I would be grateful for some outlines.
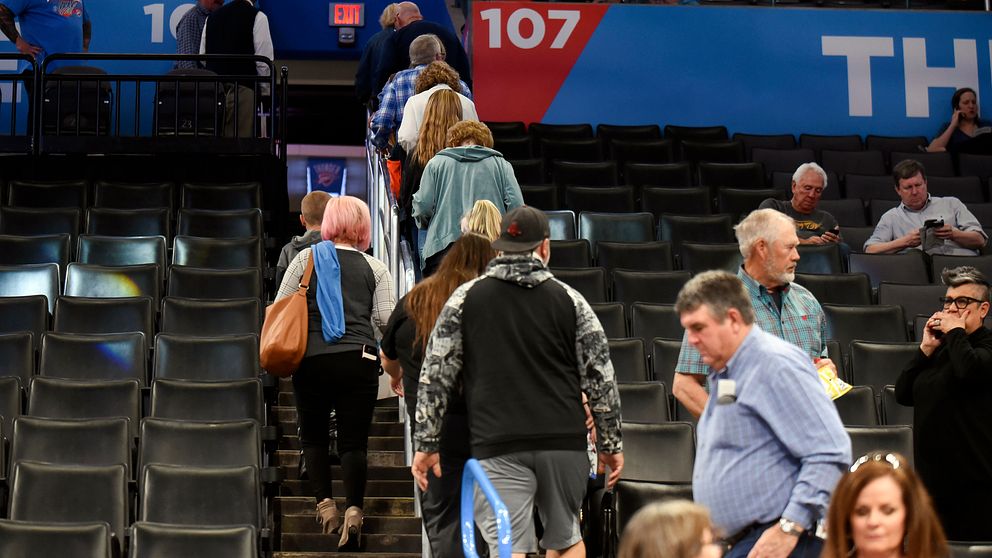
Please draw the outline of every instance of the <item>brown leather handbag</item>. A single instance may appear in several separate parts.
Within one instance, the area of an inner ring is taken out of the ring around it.
[[[269,374],[280,377],[290,377],[299,366],[306,351],[308,336],[307,294],[312,276],[314,264],[314,254],[311,252],[297,292],[276,301],[267,308],[259,345],[260,364]]]

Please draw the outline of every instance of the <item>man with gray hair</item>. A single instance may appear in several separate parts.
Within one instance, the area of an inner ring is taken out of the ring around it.
[[[810,360],[837,369],[831,361],[820,358],[825,355],[827,338],[826,321],[822,308],[813,295],[805,288],[793,282],[799,256],[796,248],[799,242],[794,221],[786,215],[773,209],[760,209],[751,213],[734,228],[744,262],[737,275],[745,286],[755,313],[758,325],[766,332],[773,334],[800,348]],[[697,417],[701,414],[708,398],[704,386],[708,368],[701,354],[685,335],[675,371],[673,393],[688,411]]]
[[[723,271],[707,271],[690,280],[680,292],[676,304],[688,343],[699,353],[707,369],[710,393],[697,427],[697,446],[693,474],[693,500],[710,508],[715,525],[726,534],[727,558],[818,558],[824,542],[815,534],[817,523],[825,518],[833,488],[851,461],[851,443],[834,406],[823,389],[817,372],[806,352],[775,335],[765,332],[755,322],[762,309],[752,307],[753,294],[746,280]]]
[[[830,213],[817,209],[822,193],[827,186],[828,181],[826,172],[815,162],[801,164],[794,172],[791,185],[792,197],[789,201],[770,198],[763,201],[759,207],[775,209],[794,219],[800,244],[823,244],[840,242],[839,227],[837,221]]]
[[[417,78],[431,62],[446,60],[446,51],[444,45],[436,35],[426,34],[415,38],[409,48],[411,67],[396,73],[383,89],[379,97],[379,108],[372,117],[370,125],[373,134],[372,142],[375,146],[384,151],[389,148],[390,136],[399,129],[407,100],[416,93],[415,86]],[[471,98],[471,93],[465,82],[459,78],[462,95]]]

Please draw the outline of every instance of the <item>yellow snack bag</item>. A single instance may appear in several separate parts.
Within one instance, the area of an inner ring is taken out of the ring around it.
[[[852,386],[839,378],[833,371],[825,359],[817,364],[817,370],[819,377],[824,385],[826,392],[831,399],[835,400],[851,390]]]

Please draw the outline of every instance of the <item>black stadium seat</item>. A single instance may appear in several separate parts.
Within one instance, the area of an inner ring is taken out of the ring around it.
[[[681,339],[668,339],[657,337],[652,340],[652,352],[651,359],[654,378],[658,381],[662,382],[666,385],[672,385],[674,379],[675,369],[679,355],[681,351]]]
[[[526,136],[527,132],[526,125],[523,121],[484,121],[484,123],[490,130],[494,137],[504,138]]]
[[[890,154],[893,152],[909,152],[918,151],[920,147],[928,145],[928,140],[923,136],[906,136],[900,137],[869,135],[866,138],[866,149],[871,150],[877,150],[883,152],[887,165],[890,165]]]
[[[49,311],[47,297],[42,295],[14,296],[0,295],[0,333],[31,332],[33,345],[36,349],[40,345],[41,335],[49,329]]]
[[[199,268],[174,264],[170,267],[166,288],[167,296],[198,299],[261,298],[261,280],[259,268],[227,269],[223,270]]]
[[[494,142],[493,149],[500,152],[506,160],[518,160],[529,159],[533,156],[532,149],[532,139],[526,136],[521,136],[517,137],[494,137]]]
[[[590,267],[588,268],[578,268],[550,269],[551,273],[558,279],[578,291],[589,303],[596,303],[607,302],[606,285],[607,276],[605,269],[601,267]]]
[[[872,342],[893,342],[904,343],[908,341],[906,323],[900,306],[851,306],[822,304],[827,321],[828,339],[839,341],[843,354],[850,354],[852,341],[858,340]],[[877,390],[881,390],[880,385]]]
[[[650,140],[661,139],[661,129],[657,124],[637,125],[622,125],[600,124],[596,126],[596,135],[607,149],[613,140],[623,140],[627,141]]]
[[[641,209],[652,214],[656,221],[664,214],[693,215],[709,215],[711,211],[711,196],[708,188],[702,187],[644,187],[641,192]]]
[[[179,207],[194,209],[221,210],[242,210],[262,207],[262,189],[259,182],[243,182],[241,183],[185,183],[181,185],[180,190],[181,203]]]
[[[703,162],[720,163],[744,163],[744,152],[742,144],[736,141],[707,142],[688,140],[682,140],[682,147],[685,160],[696,166]]]
[[[826,135],[800,134],[799,139],[799,144],[801,148],[812,149],[816,156],[817,160],[821,160],[821,154],[824,150],[845,151],[859,151],[863,149],[862,141],[860,135]]]
[[[138,236],[128,237],[110,236],[80,235],[78,243],[76,261],[80,263],[93,264],[104,266],[122,266],[146,264],[157,264],[160,271],[164,273],[167,264],[166,249],[166,239],[162,236]]]
[[[881,399],[881,413],[882,423],[888,426],[901,425],[912,426],[913,422],[913,408],[908,406],[903,406],[896,401],[895,395],[894,386],[890,385],[884,387]]]
[[[98,419],[57,419],[22,416],[14,421],[10,458],[12,463],[20,461],[32,461],[63,465],[102,466],[124,464],[130,480],[132,441],[127,418],[117,417]]]
[[[717,192],[717,209],[719,213],[730,215],[733,222],[739,222],[751,212],[759,208],[762,202],[769,198],[786,199],[786,194],[780,190],[770,189],[724,188],[719,188]]]
[[[10,235],[0,235],[0,265],[10,265],[56,263],[59,267],[61,276],[64,277],[66,268],[70,260],[71,235],[63,233],[64,234],[30,236]]]
[[[156,464],[197,467],[230,467],[247,466],[262,467],[262,450],[258,422],[249,419],[211,422],[166,419],[149,417],[142,420],[140,430],[141,445],[138,454],[138,470],[143,470],[146,465]]]
[[[53,313],[56,300],[61,290],[60,285],[58,265],[53,263],[36,264],[9,266],[0,266],[0,297],[25,297],[35,295],[41,295],[46,298],[48,314]]]
[[[184,335],[212,336],[221,335],[260,334],[261,312],[260,301],[256,298],[247,299],[203,300],[174,297],[164,297],[162,305],[160,332]]]
[[[629,163],[621,167],[624,171],[624,181],[628,184],[638,186],[647,186],[677,188],[682,187],[690,187],[693,183],[692,172],[690,164],[683,162],[675,163]]]
[[[704,162],[699,164],[700,185],[714,187],[750,188],[757,189],[765,188],[767,178],[763,166],[759,163],[726,163]]]
[[[7,440],[11,439],[13,425],[13,421],[22,414],[22,386],[19,378],[15,377],[0,377],[0,436]]]
[[[899,197],[894,187],[893,177],[889,176],[850,174],[845,178],[845,188],[847,199],[856,198],[864,201],[871,200],[884,200],[899,201]]]
[[[234,467],[186,467],[150,464],[143,469],[140,485],[138,520],[181,525],[211,526],[250,525],[260,529],[263,524],[258,468],[252,466]]]
[[[566,124],[552,124],[537,122],[533,122],[528,126],[527,133],[538,143],[544,139],[556,139],[579,140],[590,139],[594,137],[594,131],[592,126],[586,123]]]
[[[154,337],[154,323],[157,310],[151,297],[103,298],[75,297],[60,297],[56,305],[54,320],[53,331],[65,333],[98,334],[111,333],[142,332],[149,341]]]
[[[531,185],[521,184],[520,187],[523,198],[525,204],[543,210],[553,210],[560,209],[561,205],[559,201],[558,188],[553,185]]]
[[[661,382],[648,382],[618,383],[618,388],[624,421],[643,423],[664,423],[669,421],[668,398],[665,384]]]
[[[590,305],[600,322],[603,328],[607,338],[627,338],[625,310],[621,303],[605,302],[607,303],[591,303]]]
[[[47,522],[43,521],[35,522],[0,520],[0,555],[14,557],[37,555],[39,549],[43,549],[44,555],[65,558],[112,558],[114,554],[114,546],[111,541],[110,525],[103,522],[75,523]]]
[[[894,167],[900,162],[907,159],[912,159],[921,163],[926,170],[926,174],[928,178],[932,176],[956,176],[952,155],[948,152],[916,152],[892,152],[890,156],[891,158],[891,166]]]
[[[642,242],[616,242],[600,241],[597,245],[597,263],[606,269],[608,274],[618,269],[645,271],[671,271],[673,267],[673,257],[670,243],[662,241]]]
[[[87,380],[123,380],[134,379],[144,384],[147,377],[147,353],[149,341],[142,332],[134,332],[99,334],[84,334],[53,332],[45,333],[42,338],[39,365],[39,375],[52,378]]]
[[[928,268],[924,254],[916,249],[902,254],[864,254],[854,253],[849,255],[849,268],[852,273],[863,272],[867,274],[871,280],[873,288],[877,288],[880,283],[884,281],[897,283],[918,284],[929,284]]]
[[[744,147],[747,160],[751,161],[752,150],[756,148],[788,150],[796,148],[796,142],[795,137],[791,134],[775,134],[763,135],[757,134],[735,133],[732,138],[742,143]]]
[[[977,176],[958,176],[952,177],[935,176],[927,178],[927,190],[932,196],[947,197],[955,197],[965,204],[980,204],[985,203],[985,197],[984,188],[981,179]]]
[[[80,208],[34,208],[12,207],[0,207],[0,234],[29,236],[63,234],[69,234],[74,242],[80,231],[82,219]]]
[[[260,266],[262,262],[258,238],[231,239],[176,236],[172,264],[214,269],[240,269]]]
[[[797,168],[804,163],[812,162],[816,159],[813,150],[804,148],[794,149],[768,149],[756,147],[752,149],[751,157],[752,161],[762,164],[766,172],[770,176],[777,172],[787,173],[791,177]]]
[[[141,395],[138,380],[67,380],[40,376],[33,379],[28,394],[28,411],[31,416],[61,419],[79,419],[121,417],[128,418],[132,438],[137,436],[139,422],[141,415]]]
[[[549,183],[549,177],[546,175],[544,161],[539,158],[530,158],[528,159],[507,159],[514,171],[518,183],[522,184],[535,185]]]
[[[913,463],[913,439],[912,428],[905,426],[893,426],[861,427],[852,426],[844,427],[851,439],[852,449],[852,460],[856,461],[860,457],[870,452],[899,453],[908,461],[911,467]]]
[[[851,379],[853,384],[858,385],[871,386],[877,394],[881,394],[886,385],[894,385],[905,367],[919,352],[918,343],[907,342],[899,343],[887,343],[860,341],[854,341],[850,343],[851,365]]]
[[[694,275],[707,270],[722,270],[736,274],[743,261],[738,243],[697,243],[683,242],[679,254],[680,265],[682,269]]]
[[[551,254],[549,262],[549,267],[560,268],[569,268],[576,267],[581,268],[590,267],[592,263],[591,251],[589,243],[586,239],[578,239],[574,240],[551,240]]]
[[[834,401],[842,422],[846,426],[877,426],[879,421],[876,412],[876,404],[874,392],[871,386],[854,386],[850,391]]]
[[[679,315],[675,310],[673,304],[634,303],[628,307],[631,318],[631,332],[632,336],[650,340],[657,338],[681,340],[684,334],[684,330],[680,322]],[[668,383],[668,379],[659,376],[658,379]]]
[[[690,277],[690,273],[686,271],[639,271],[617,270],[613,272],[613,299],[618,302],[623,302],[628,309],[636,302],[664,304],[674,304],[678,293]]]
[[[691,483],[665,483],[633,481],[625,478],[619,481],[615,489],[615,501],[617,528],[617,532],[622,533],[624,528],[637,511],[649,504],[674,500],[687,500],[691,501],[693,496]]]
[[[171,240],[171,214],[170,209],[165,207],[145,209],[124,209],[93,207],[87,211],[85,232],[92,235],[113,236],[163,236]]]
[[[883,282],[879,285],[878,294],[878,302],[882,305],[900,305],[903,309],[905,318],[909,321],[918,315],[923,314],[928,316],[942,308],[938,299],[944,296],[946,289],[943,285],[926,285]]]
[[[862,273],[838,274],[834,275],[797,273],[795,281],[809,290],[821,304],[866,305],[872,304],[871,282],[868,276]]]
[[[537,145],[544,161],[546,169],[550,169],[550,165],[555,161],[593,162],[602,160],[600,145],[598,141],[594,139],[541,139]]]
[[[597,211],[602,211],[614,213],[625,213],[634,211],[634,188],[629,186],[615,187],[570,186],[565,188],[565,206],[578,213]]]
[[[82,209],[87,206],[87,199],[88,183],[84,180],[47,182],[14,180],[10,180],[7,186],[7,205],[17,207],[50,208],[75,208]]]
[[[629,169],[631,165],[660,165],[674,162],[672,140],[653,139],[655,140],[612,140],[608,148],[612,155],[612,159],[616,162],[619,169]],[[629,175],[627,181],[631,183]]]
[[[682,242],[698,242],[727,243],[735,241],[732,229],[732,220],[730,216],[721,214],[708,216],[682,216],[665,214],[661,216],[659,230],[659,239],[671,242],[676,253]]]
[[[144,183],[112,182],[100,180],[94,183],[94,207],[99,207],[121,209],[139,209],[168,208],[171,212],[175,204],[174,184],[170,182]]]
[[[260,372],[258,360],[258,337],[252,333],[240,335],[225,335],[221,337],[209,337],[202,334],[192,336],[163,333],[156,335],[153,374],[153,378],[157,380],[163,378],[207,381],[248,379],[257,378]]]
[[[31,331],[19,331],[11,333],[0,333],[0,378],[13,377],[19,379],[22,386],[26,387],[34,373],[35,354],[34,335]]]
[[[647,358],[643,341],[639,338],[625,338],[621,339],[609,339],[610,354],[615,376],[618,382],[645,382],[650,380],[647,364]]]
[[[577,238],[577,230],[576,217],[574,212],[569,210],[563,210],[547,211],[546,209],[545,213],[549,221],[550,235],[550,239],[555,240],[573,240]]]
[[[624,423],[624,450],[625,458],[624,479],[628,480],[667,483],[691,483],[695,452],[695,438],[692,424],[677,422],[671,422],[662,424]]]
[[[262,388],[260,380],[254,379],[223,381],[198,381],[159,379],[153,383],[151,390],[150,408],[148,416],[160,418],[182,420],[217,421],[253,419],[261,425],[265,423],[264,417]]]
[[[851,151],[823,150],[822,155],[823,167],[841,177],[851,174],[868,175],[886,175],[886,168],[883,156],[880,151]]]
[[[578,232],[580,238],[584,238],[590,241],[593,256],[597,258],[597,242],[602,241],[625,242],[648,242],[653,240],[653,218],[651,214],[642,212],[622,214],[614,213],[584,212],[579,215]]]
[[[830,200],[821,200],[818,205],[817,209],[830,213],[837,221],[840,227],[864,227],[868,225],[865,213],[865,206],[861,199],[853,198],[848,199]],[[841,233],[843,236],[843,229]]]
[[[796,273],[819,274],[837,275],[843,272],[843,262],[838,244],[830,243],[828,244],[802,244],[797,247],[800,258],[796,268]]]
[[[552,164],[552,173],[553,183],[559,186],[617,186],[617,167],[613,161],[595,162],[581,162],[557,161]]]
[[[128,554],[129,558],[162,558],[172,556],[182,556],[186,558],[236,558],[253,557],[257,555],[256,530],[251,526],[207,527],[197,526],[180,526],[137,521],[133,525]]]
[[[78,263],[71,263],[68,267],[65,289],[66,296],[103,298],[140,297],[151,297],[157,309],[164,278],[162,271],[157,264],[145,264],[121,266],[108,266]]]
[[[229,211],[191,209],[181,209],[178,213],[177,235],[210,238],[237,238],[252,237],[261,238],[264,234],[261,210],[257,209],[227,210]]]

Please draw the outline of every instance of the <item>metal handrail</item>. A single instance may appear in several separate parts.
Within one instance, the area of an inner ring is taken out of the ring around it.
[[[474,489],[476,482],[486,498],[495,515],[497,530],[497,539],[499,558],[510,558],[512,554],[512,533],[510,519],[508,511],[479,462],[473,458],[466,462],[462,478],[461,495],[461,534],[463,551],[466,558],[478,558],[475,544]]]

